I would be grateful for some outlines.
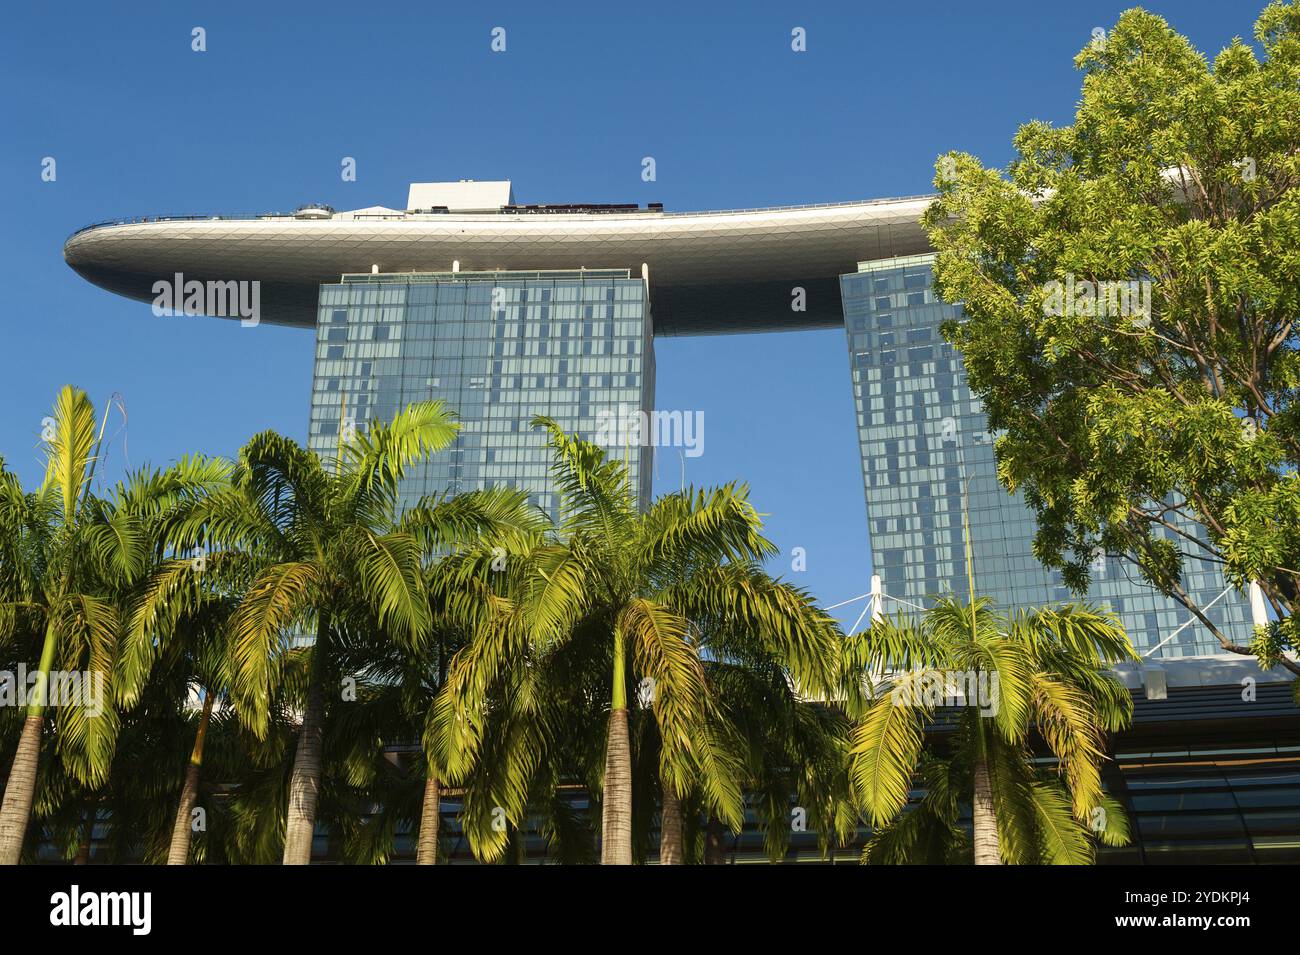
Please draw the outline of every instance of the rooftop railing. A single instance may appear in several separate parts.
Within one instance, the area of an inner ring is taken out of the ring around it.
[[[850,200],[831,202],[774,206],[731,209],[664,212],[665,216],[675,217],[758,213],[826,209],[833,208],[884,205],[936,199],[937,194],[923,194],[908,196],[882,198],[863,200]]]
[[[294,219],[294,212],[270,212],[268,213],[244,213],[213,215],[164,215],[127,217],[100,221],[81,227],[69,235],[69,239],[85,232],[104,227],[139,224],[190,221],[220,221],[224,220],[247,221],[262,219]]]
[[[657,214],[666,217],[692,217],[780,212],[885,205],[935,199],[934,193],[909,196],[874,199],[731,209],[679,211],[667,212],[657,203],[645,208],[602,206],[517,206],[491,212],[451,212],[443,208],[384,213],[352,213],[347,211],[335,213],[335,218],[342,217],[359,220],[406,220],[425,215],[482,216],[524,216],[544,212],[554,215],[568,215]],[[83,226],[69,235],[69,239],[85,232],[105,227],[140,224],[197,221],[297,220],[296,212],[265,212],[212,215],[170,215],[142,216],[105,220]],[[325,219],[313,220],[305,218],[297,221],[332,221]]]
[[[507,285],[511,282],[532,280],[603,279],[628,279],[632,277],[629,269],[605,268],[599,269],[519,270],[429,271],[362,273],[342,273],[341,283],[403,284],[433,280],[443,281],[496,282]]]

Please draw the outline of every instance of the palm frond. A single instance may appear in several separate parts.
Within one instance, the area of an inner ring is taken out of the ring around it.
[[[883,826],[893,821],[906,805],[924,742],[925,723],[933,712],[921,688],[932,672],[923,669],[900,674],[888,692],[872,701],[852,731],[849,752],[849,773],[851,792],[872,825]]]
[[[1058,785],[1038,781],[1030,787],[1030,796],[1036,819],[1043,862],[1054,865],[1090,865],[1094,858],[1093,848],[1086,831],[1072,813],[1070,796]]]
[[[414,535],[398,531],[381,536],[365,532],[361,558],[357,562],[362,592],[369,603],[380,625],[412,642],[420,640],[431,627],[431,617],[422,578],[422,551]]]
[[[290,562],[273,565],[258,575],[231,619],[231,693],[242,721],[260,740],[266,736],[275,658],[285,649],[293,626],[304,622],[311,611],[313,590],[318,578],[318,570],[312,563]]]
[[[95,442],[95,414],[93,406],[84,392],[69,385],[61,388],[55,399],[51,439],[46,444],[47,467],[43,487],[53,491],[61,498],[63,521],[70,526],[75,520],[80,499],[89,479],[88,470],[92,462],[92,453]]]

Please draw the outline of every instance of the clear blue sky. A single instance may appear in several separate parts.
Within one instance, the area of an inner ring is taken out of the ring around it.
[[[161,465],[190,450],[232,455],[246,437],[264,428],[305,436],[312,354],[306,332],[200,318],[167,318],[86,284],[62,263],[61,244],[79,225],[124,215],[280,211],[314,199],[342,208],[404,204],[409,181],[511,178],[519,202],[661,202],[674,211],[861,199],[929,192],[935,155],[955,147],[1002,166],[1017,125],[1033,117],[1068,124],[1081,84],[1071,60],[1097,26],[1108,28],[1129,4],[1121,0],[843,3],[517,3],[171,3],[21,3],[7,9],[0,44],[0,260],[4,269],[3,337],[0,341],[0,453],[27,484],[37,481],[40,422],[60,384],[75,383],[101,404],[119,391],[130,418],[111,446],[107,473],[116,479],[125,463]],[[705,412],[705,455],[687,462],[687,480],[698,484],[745,478],[782,549],[807,548],[808,570],[793,576],[829,604],[868,589],[869,557],[844,335],[838,331],[657,341],[658,407]],[[1250,31],[1264,0],[1164,0],[1146,3],[1209,54]],[[676,488],[681,467],[672,451],[661,460],[658,488]],[[340,181],[343,156],[357,158],[357,182]],[[490,30],[506,28],[507,52],[491,53]],[[791,52],[790,31],[807,29],[808,52]],[[194,26],[207,29],[207,53],[189,49]],[[640,161],[656,158],[658,182],[642,183]],[[41,160],[57,159],[57,182],[41,182]]]

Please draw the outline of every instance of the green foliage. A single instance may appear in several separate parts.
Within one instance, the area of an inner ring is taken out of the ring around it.
[[[162,862],[168,858],[187,768],[198,765],[196,807],[207,821],[182,854],[195,863],[271,863],[283,854],[300,731],[313,699],[322,699],[318,820],[329,834],[329,859],[379,865],[392,859],[401,831],[419,831],[427,777],[461,800],[461,828],[482,861],[519,861],[525,828],[541,831],[556,862],[596,859],[595,815],[574,810],[573,792],[604,796],[606,728],[613,705],[629,708],[634,857],[649,856],[657,807],[669,792],[682,809],[682,856],[698,861],[706,839],[755,815],[773,861],[786,855],[795,815],[826,850],[851,835],[861,806],[879,827],[866,854],[873,861],[960,861],[969,848],[956,820],[970,770],[969,747],[941,756],[932,752],[916,713],[877,705],[879,663],[993,669],[1016,687],[997,722],[1000,744],[987,745],[1009,860],[1079,860],[1091,853],[1074,828],[1081,814],[1106,807],[1095,771],[1099,734],[1122,727],[1129,697],[1099,670],[1128,651],[1106,618],[1074,607],[1000,619],[986,606],[941,605],[921,631],[884,623],[849,642],[807,593],[766,573],[761,562],[775,552],[743,485],[683,490],[638,509],[623,464],[545,420],[562,507],[554,524],[519,492],[500,488],[428,497],[396,514],[398,485],[410,463],[452,439],[455,423],[439,404],[415,405],[323,458],[270,431],[251,438],[234,462],[190,456],[161,471],[144,468],[105,493],[93,489],[98,430],[86,396],[67,388],[58,398],[46,480],[30,493],[0,464],[0,665],[23,663],[102,672],[107,682],[104,712],[49,707],[24,859],[45,841],[69,858],[84,854],[95,834],[95,860]],[[1030,767],[1023,750],[1032,725],[1058,756],[1059,774],[1048,776]],[[21,715],[0,707],[0,757],[14,752]],[[904,813],[913,768],[928,787],[924,800]],[[1096,835],[1113,845],[1127,838],[1122,821]]]
[[[800,691],[828,698],[837,685],[837,628],[804,592],[766,576],[758,562],[773,552],[743,485],[669,494],[638,512],[623,464],[592,443],[564,434],[552,421],[536,419],[552,442],[554,482],[562,497],[556,531],[513,550],[495,570],[485,554],[459,562],[458,587],[476,583],[474,640],[458,654],[425,732],[426,749],[442,753],[449,779],[466,782],[467,834],[475,853],[493,860],[507,849],[509,831],[491,826],[486,807],[502,807],[511,826],[522,825],[536,781],[567,771],[601,791],[604,741],[596,736],[575,754],[563,728],[605,723],[610,699],[626,699],[631,708],[638,831],[646,830],[656,790],[671,786],[688,812],[710,815],[737,829],[742,825],[745,786],[769,793],[760,813],[773,857],[784,853],[789,836],[792,788],[826,839],[849,824],[834,797],[835,781],[843,778],[842,721],[812,714],[814,706]],[[610,685],[616,632],[628,649],[622,687]],[[527,759],[508,748],[516,738],[531,742]]]
[[[948,301],[962,303],[969,320],[947,327],[996,434],[999,477],[1009,490],[1022,489],[1039,520],[1035,554],[1082,592],[1095,548],[1126,556],[1164,593],[1190,604],[1184,581],[1190,569],[1220,568],[1237,587],[1258,580],[1281,621],[1270,645],[1282,651],[1298,647],[1293,613],[1300,577],[1300,410],[1295,400],[1300,374],[1296,324],[1300,301],[1300,4],[1278,2],[1263,10],[1254,32],[1264,56],[1237,39],[1210,63],[1161,18],[1139,9],[1127,11],[1103,40],[1088,44],[1075,60],[1085,79],[1073,126],[1058,128],[1040,121],[1026,123],[1015,136],[1016,157],[1004,174],[956,152],[941,162],[940,195],[924,216],[936,254],[936,289]],[[1123,301],[1078,293],[1081,282],[1150,282],[1149,308],[1115,308]],[[1073,281],[1077,296],[1063,305],[1052,284]],[[1227,650],[1251,650],[1211,626]]]
[[[864,852],[864,861],[876,863],[932,862],[963,858],[968,848],[958,825],[960,803],[971,799],[975,765],[981,762],[990,779],[1001,854],[1006,863],[1090,864],[1095,838],[1109,845],[1123,845],[1128,835],[1121,808],[1102,788],[1100,768],[1105,758],[1105,734],[1125,728],[1132,714],[1131,697],[1108,669],[1111,664],[1136,657],[1118,622],[1111,613],[1074,605],[999,615],[984,597],[968,605],[949,595],[941,598],[918,622],[879,620],[868,631],[845,641],[846,678],[870,680],[870,690],[857,702],[848,755],[852,798],[875,831]],[[941,733],[935,724],[941,706],[956,707],[955,728]],[[1037,744],[1053,757],[1054,769],[1039,769],[1033,761]],[[926,791],[917,804],[909,807],[910,794],[918,773]]]

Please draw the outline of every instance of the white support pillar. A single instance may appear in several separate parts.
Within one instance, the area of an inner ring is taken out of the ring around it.
[[[1249,585],[1249,592],[1253,623],[1255,627],[1267,626],[1269,622],[1265,598],[1257,581],[1251,581]]]
[[[883,600],[884,596],[882,579],[879,575],[873,574],[871,579],[870,610],[871,620],[873,624],[883,619]]]

